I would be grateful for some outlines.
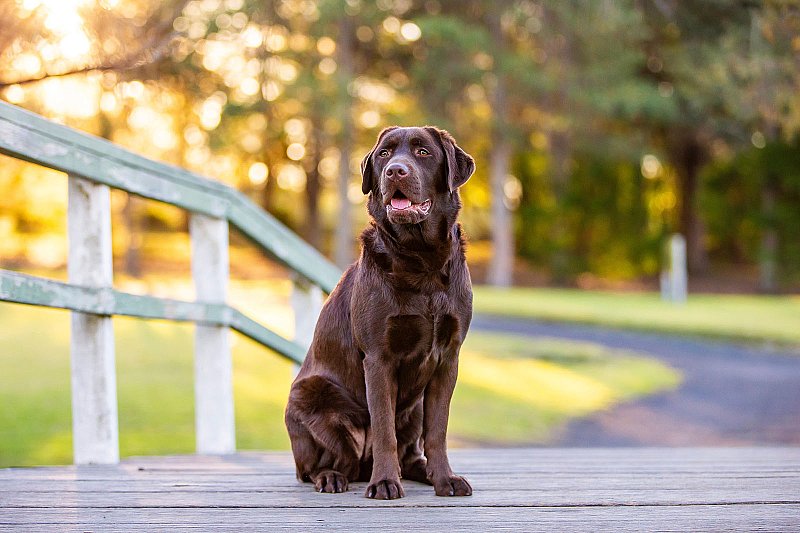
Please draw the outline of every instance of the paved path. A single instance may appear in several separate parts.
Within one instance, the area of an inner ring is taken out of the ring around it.
[[[627,331],[591,326],[476,315],[473,320],[473,329],[591,342],[614,348],[638,351],[658,359],[682,372],[684,381],[676,390],[643,398],[569,424],[551,443],[560,446],[667,446],[800,444],[800,354],[765,348],[675,336]]]

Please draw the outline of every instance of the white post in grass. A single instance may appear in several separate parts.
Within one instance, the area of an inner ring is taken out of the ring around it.
[[[235,452],[235,434],[232,365],[229,328],[225,326],[213,326],[197,324],[195,334],[195,401],[196,451],[201,454],[227,454]],[[190,229],[192,248],[192,270],[198,302],[226,303],[229,274],[228,249],[228,224],[226,220],[213,218],[198,214],[191,214]]]
[[[294,341],[308,350],[312,342],[315,327],[324,302],[324,295],[322,289],[296,274],[293,280],[293,288],[290,299],[295,319],[295,330]],[[295,372],[299,369],[295,367]]]
[[[667,251],[669,266],[669,270],[662,271],[661,276],[661,295],[663,300],[675,303],[685,303],[687,299],[688,285],[686,249],[686,242],[684,237],[679,234],[672,234],[668,242]]]
[[[111,317],[77,312],[71,312],[71,364],[73,451],[75,464],[116,464],[119,460],[117,394],[116,384],[114,336]],[[113,282],[110,200],[110,187],[73,176],[68,176],[68,277],[70,283],[90,287],[111,287]]]
[[[675,234],[670,238],[671,262],[671,280],[670,284],[672,301],[678,303],[685,303],[687,299],[688,280],[687,271],[687,261],[686,240],[681,234]]]

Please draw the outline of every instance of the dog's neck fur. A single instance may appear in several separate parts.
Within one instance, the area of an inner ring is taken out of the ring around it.
[[[371,217],[370,226],[362,234],[362,260],[374,262],[385,274],[389,283],[399,290],[418,292],[432,292],[445,289],[449,286],[453,261],[464,262],[465,246],[460,226],[456,221],[461,207],[460,193],[457,189],[451,192],[440,191],[434,201],[434,210],[428,218],[417,224],[395,224],[390,222],[380,196],[373,191],[368,200],[367,208]]]
[[[385,216],[377,220],[373,217],[371,224],[362,234],[362,260],[372,261],[386,274],[389,281],[399,289],[426,292],[446,289],[449,285],[452,260],[464,261],[464,244],[460,227],[455,221],[458,210],[431,217],[418,224],[392,224]]]

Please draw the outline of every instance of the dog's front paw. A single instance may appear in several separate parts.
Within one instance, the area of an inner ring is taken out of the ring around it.
[[[385,479],[375,482],[370,482],[365,492],[365,497],[369,498],[387,500],[396,499],[404,497],[404,491],[401,483],[399,479]]]
[[[314,484],[317,491],[323,493],[338,493],[345,492],[348,487],[348,479],[342,474],[333,470],[327,470],[319,473],[315,479]]]
[[[435,492],[437,496],[472,496],[472,488],[468,481],[461,476],[455,475],[450,476],[433,481]]]

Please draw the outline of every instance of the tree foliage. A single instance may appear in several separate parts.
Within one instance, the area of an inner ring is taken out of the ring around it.
[[[564,0],[170,0],[12,0],[0,6],[0,97],[121,143],[147,155],[187,167],[240,188],[343,265],[355,252],[354,234],[364,221],[357,164],[384,125],[432,123],[449,129],[478,160],[478,172],[463,191],[465,226],[474,241],[492,240],[494,253],[487,256],[491,282],[509,283],[514,255],[547,272],[553,280],[570,283],[591,276],[620,279],[657,275],[664,237],[675,230],[687,234],[693,271],[701,273],[722,262],[759,265],[764,290],[800,277],[800,262],[791,228],[800,226],[796,184],[800,171],[793,161],[800,126],[800,7],[791,0]],[[59,227],[59,210],[40,213],[30,192],[31,169],[10,163],[0,179],[6,192],[0,227],[4,262],[25,262],[34,256],[25,244]],[[132,235],[157,224],[180,225],[184,221],[158,209],[121,201],[122,233]],[[121,248],[134,250],[135,238]]]

